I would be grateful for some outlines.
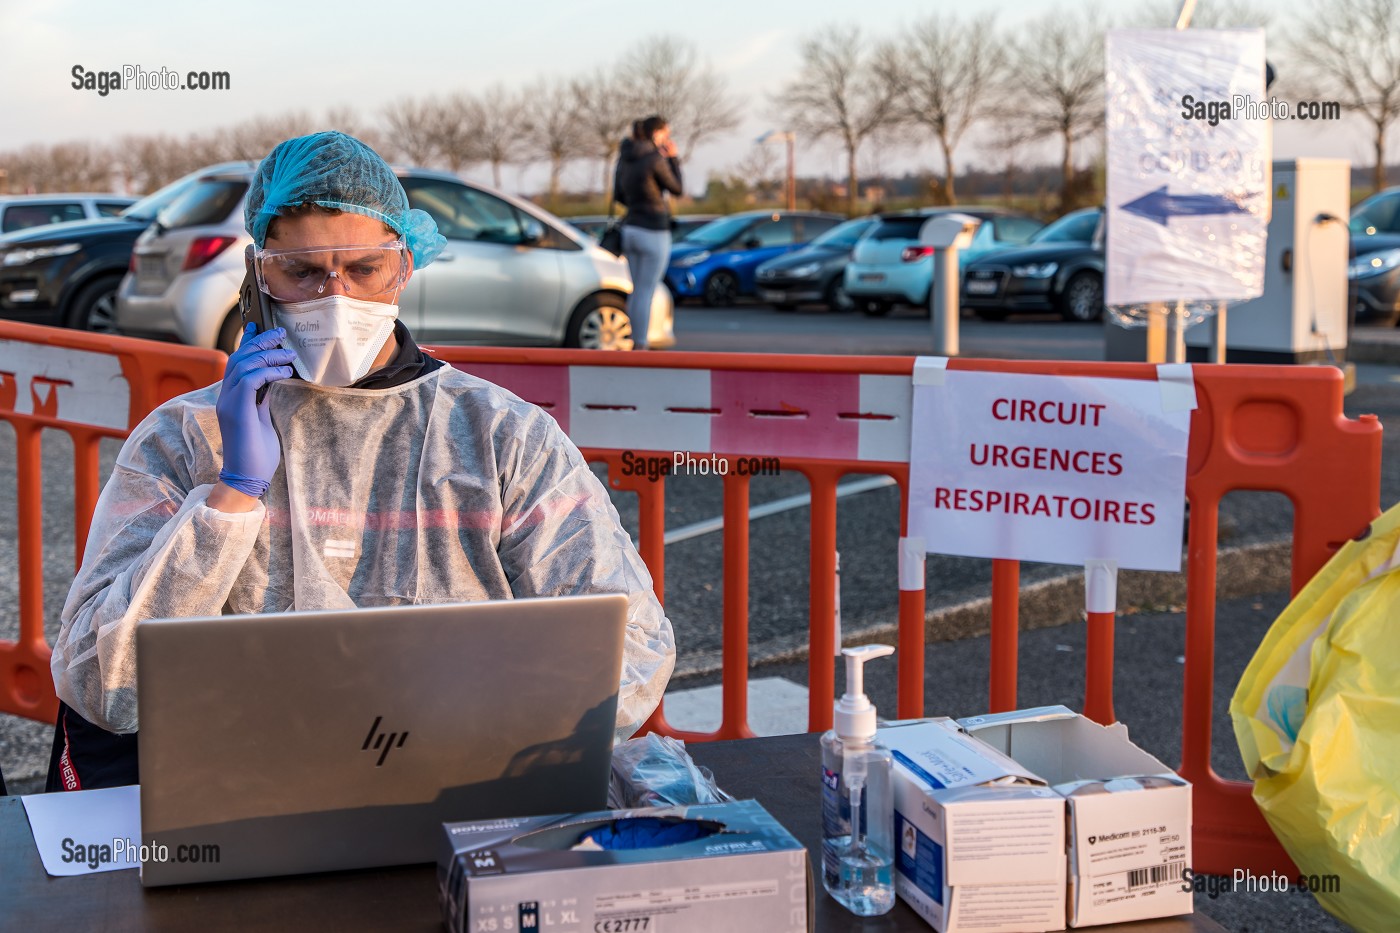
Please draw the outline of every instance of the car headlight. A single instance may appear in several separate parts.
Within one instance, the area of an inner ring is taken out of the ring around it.
[[[795,278],[808,278],[814,276],[819,272],[821,267],[819,263],[815,262],[811,262],[793,268],[788,271],[789,276]]]
[[[1023,278],[1040,279],[1047,278],[1055,274],[1058,269],[1058,263],[1053,262],[1026,264],[1012,267],[1012,275]]]
[[[692,253],[675,260],[674,265],[684,268],[692,267],[708,259],[711,255],[709,251],[702,250],[701,252]]]
[[[18,248],[10,250],[4,254],[3,265],[9,267],[26,265],[40,260],[63,256],[77,252],[82,246],[78,243],[66,243],[53,246],[30,248]]]
[[[1400,249],[1389,252],[1360,257],[1351,262],[1348,269],[1348,278],[1359,278],[1380,274],[1400,266]]]

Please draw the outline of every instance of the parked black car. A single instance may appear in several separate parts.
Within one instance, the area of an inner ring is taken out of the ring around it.
[[[1048,312],[1061,314],[1066,320],[1086,322],[1100,319],[1104,306],[1103,209],[1089,208],[1069,213],[1036,233],[1027,245],[998,252],[973,261],[965,267],[961,292],[961,304],[984,320],[1001,320],[1016,312]]]
[[[115,296],[120,280],[127,273],[136,239],[156,219],[160,211],[204,175],[232,168],[247,168],[250,163],[229,163],[194,172],[141,199],[113,218],[36,226],[0,237],[0,318],[101,332],[114,331]]]
[[[1365,199],[1352,209],[1349,225],[1352,255],[1357,257],[1377,252],[1400,248],[1400,186],[1383,190]]]
[[[855,309],[855,304],[845,290],[844,272],[856,244],[880,219],[871,216],[847,221],[827,231],[799,250],[778,257],[760,265],[755,273],[759,298],[780,311],[791,311],[800,303],[822,303],[831,311],[845,312]]]
[[[1400,188],[1389,188],[1364,200],[1353,209],[1349,224],[1352,260],[1349,266],[1349,300],[1357,323],[1376,323],[1384,326],[1400,325]]]
[[[1377,324],[1381,326],[1400,326],[1400,248],[1367,253],[1350,261],[1348,272],[1350,305],[1357,323]]]

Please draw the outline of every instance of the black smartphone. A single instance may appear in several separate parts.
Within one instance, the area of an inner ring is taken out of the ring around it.
[[[249,270],[245,275],[239,294],[239,308],[244,328],[250,322],[255,325],[254,334],[262,333],[271,327],[271,310],[269,298],[258,286],[253,272]]]
[[[245,277],[239,289],[239,308],[244,330],[249,322],[255,324],[254,335],[262,333],[272,327],[271,303],[268,295],[258,286],[252,266],[251,244],[246,254],[247,259]],[[268,390],[268,385],[264,385],[256,392],[256,403],[261,404]]]

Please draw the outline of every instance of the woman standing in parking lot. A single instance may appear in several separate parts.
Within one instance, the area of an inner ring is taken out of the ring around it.
[[[623,140],[614,181],[614,199],[627,209],[622,224],[622,243],[633,281],[633,290],[626,303],[635,349],[646,349],[651,305],[655,289],[660,285],[669,260],[671,243],[671,216],[666,192],[678,196],[683,194],[679,161],[675,144],[671,137],[667,121],[661,116],[654,115],[634,123],[632,137]]]

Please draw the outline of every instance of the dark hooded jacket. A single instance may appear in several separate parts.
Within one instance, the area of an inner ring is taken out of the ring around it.
[[[663,156],[651,140],[638,141],[628,137],[622,141],[614,182],[614,200],[628,209],[622,223],[650,230],[671,230],[671,216],[665,192],[680,196],[683,192],[679,162],[677,158]]]

